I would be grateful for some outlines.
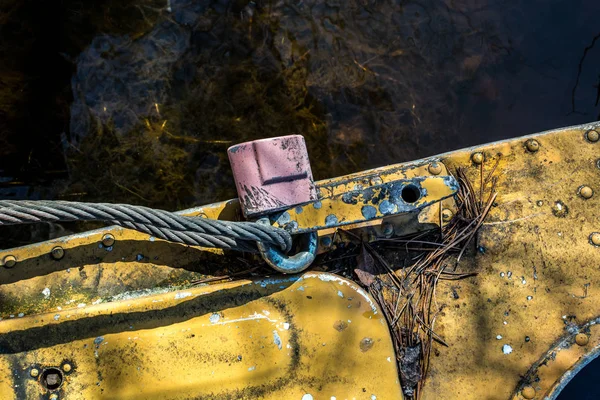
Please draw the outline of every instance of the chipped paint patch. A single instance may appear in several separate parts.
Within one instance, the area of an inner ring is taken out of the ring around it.
[[[377,214],[377,210],[374,206],[368,205],[361,207],[361,213],[365,220],[370,220],[375,218]]]
[[[336,215],[332,214],[329,214],[325,219],[325,226],[333,226],[338,224],[338,219]]]
[[[43,294],[45,298],[49,298],[51,294],[51,290],[47,287],[42,290],[42,294]]]
[[[221,317],[220,314],[216,313],[214,313],[209,317],[209,321],[213,324],[214,324],[218,323]]]
[[[276,323],[279,321],[275,319],[271,319],[264,315],[255,312],[255,313],[247,317],[224,321],[213,323],[216,325],[223,325],[240,322],[253,320],[264,319],[272,323]]]
[[[277,345],[278,349],[281,350],[282,348],[282,342],[280,337],[276,330],[273,331],[274,344]]]
[[[337,295],[342,298],[344,298],[344,294],[339,290],[338,289]]]
[[[180,292],[175,294],[175,299],[181,299],[192,296],[192,293],[190,292]]]
[[[509,345],[508,344],[504,344],[502,348],[503,354],[507,355],[513,352],[513,348]]]
[[[315,273],[309,272],[304,275],[304,279],[311,278],[317,278],[325,282],[337,282],[341,285],[346,285],[355,291],[363,297],[371,307],[374,314],[378,314],[377,307],[375,304],[366,292],[361,288],[347,280],[337,276],[331,274],[325,273]]]

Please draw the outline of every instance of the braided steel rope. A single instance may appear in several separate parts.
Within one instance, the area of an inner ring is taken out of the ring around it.
[[[0,225],[11,225],[42,222],[103,221],[146,233],[165,240],[197,246],[248,251],[256,251],[256,242],[268,243],[276,246],[287,252],[291,247],[291,236],[286,230],[252,222],[236,222],[215,220],[199,217],[182,216],[171,212],[134,205],[102,203],[87,203],[60,201],[24,201],[2,200],[0,204]]]

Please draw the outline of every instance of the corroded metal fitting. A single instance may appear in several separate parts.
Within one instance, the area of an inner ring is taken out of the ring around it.
[[[103,246],[108,247],[110,247],[114,245],[115,241],[115,239],[113,235],[111,234],[105,234],[102,238],[102,242]]]
[[[600,134],[595,130],[588,130],[585,135],[587,140],[590,142],[594,143],[598,141],[600,138]]]
[[[478,165],[482,164],[484,160],[484,156],[483,153],[479,152],[477,152],[472,154],[471,159],[473,163]]]
[[[433,175],[439,175],[442,171],[442,165],[438,162],[433,162],[429,164],[428,169],[429,173],[430,173]]]
[[[17,261],[15,257],[12,255],[8,255],[4,257],[3,261],[3,265],[7,268],[11,268],[15,266]]]
[[[532,152],[537,152],[539,149],[540,145],[538,141],[534,139],[530,139],[526,141],[525,145],[528,151],[534,153]]]
[[[578,193],[582,198],[587,199],[591,198],[593,195],[593,189],[590,187],[585,185],[578,188]]]
[[[451,209],[445,208],[442,211],[442,220],[445,222],[447,222],[451,221],[454,215],[454,214]]]
[[[51,249],[51,257],[55,260],[60,260],[64,257],[65,253],[64,249],[62,247],[58,246],[55,247]]]

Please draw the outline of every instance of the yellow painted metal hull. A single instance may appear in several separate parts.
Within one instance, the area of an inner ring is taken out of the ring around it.
[[[245,281],[188,289],[191,280],[215,273],[206,269],[223,256],[156,240],[142,234],[115,228],[64,240],[58,240],[9,251],[18,260],[16,266],[0,270],[0,297],[3,309],[0,324],[0,358],[4,371],[11,371],[0,378],[0,399],[51,395],[29,374],[33,367],[60,366],[67,361],[75,365],[56,394],[66,398],[290,398],[295,399],[362,398],[401,399],[393,348],[385,320],[372,310],[371,299],[354,284],[321,273],[259,283]],[[450,347],[436,345],[422,394],[423,399],[510,399],[554,397],[576,370],[596,356],[600,343],[597,321],[600,316],[600,250],[589,237],[600,230],[598,211],[600,207],[600,142],[589,140],[585,133],[600,126],[596,124],[562,129],[458,151],[400,166],[390,166],[368,172],[370,177],[413,168],[426,172],[429,161],[441,161],[449,171],[465,166],[476,191],[482,180],[495,166],[498,197],[478,235],[479,251],[461,261],[460,270],[478,275],[465,280],[440,282],[436,294],[440,310],[435,329]],[[411,218],[396,217],[396,231],[421,224],[425,228],[441,223],[440,210],[454,206],[452,200],[444,200],[441,206],[431,206]],[[188,211],[213,218],[232,219],[237,208],[235,200]],[[65,247],[65,257],[57,262],[47,255],[56,244]],[[354,225],[368,239],[370,230],[378,231],[380,222]],[[109,230],[117,240],[110,250],[97,244]],[[591,198],[582,197],[581,186],[592,188]],[[320,183],[343,186],[344,178]],[[473,163],[473,153],[482,153],[482,163]],[[364,352],[364,342],[369,337],[375,343]],[[331,229],[318,232],[321,237],[335,234]],[[282,348],[278,349],[273,331],[279,336]],[[10,253],[2,250],[0,259]]]
[[[257,281],[241,281],[201,288],[170,292],[13,319],[0,323],[3,347],[0,362],[2,371],[14,371],[0,380],[0,399],[37,398],[45,391],[31,372],[53,366],[63,369],[65,364],[71,365],[59,392],[62,399],[177,399],[200,398],[204,399],[307,398],[359,398],[363,397],[396,398],[400,392],[393,348],[385,320],[370,296],[351,281],[326,273],[307,273],[302,276],[276,278]]]

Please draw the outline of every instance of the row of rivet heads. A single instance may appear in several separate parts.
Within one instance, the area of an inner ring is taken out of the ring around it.
[[[65,254],[65,250],[59,246],[55,246],[50,252],[50,256],[55,260],[61,260]],[[7,268],[11,268],[15,266],[17,262],[17,258],[12,255],[8,255],[3,258],[3,266]],[[114,236],[111,234],[105,234],[102,239],[102,245],[106,247],[110,247],[114,244],[115,240]]]
[[[583,185],[577,188],[577,194],[584,199],[589,199],[595,194],[592,188],[586,185]],[[600,133],[595,130],[588,130],[584,136],[587,141],[591,143],[597,143],[600,139]],[[538,151],[540,147],[539,142],[535,139],[530,139],[525,142],[525,147],[529,152],[534,153]],[[476,152],[471,155],[471,160],[474,164],[479,165],[483,163],[484,159],[484,154],[481,152]],[[594,232],[589,235],[589,242],[595,246],[600,246],[600,232]],[[600,161],[599,166],[600,168]]]

